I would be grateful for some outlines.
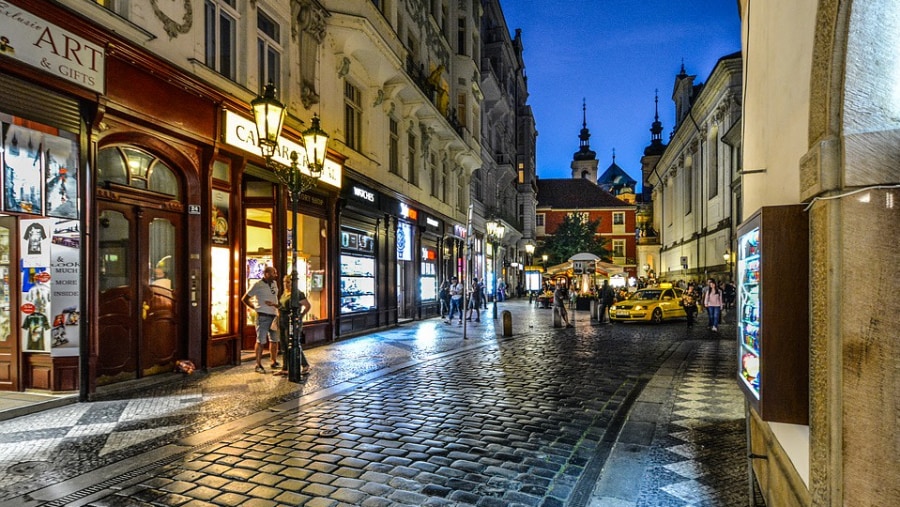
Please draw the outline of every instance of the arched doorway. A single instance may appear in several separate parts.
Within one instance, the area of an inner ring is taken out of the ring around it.
[[[184,194],[182,182],[177,173],[164,161],[137,147],[120,145],[104,147],[98,154],[98,250],[99,274],[97,384],[101,385],[171,371],[176,360],[186,349],[185,329],[180,316],[187,314],[183,308],[187,293],[183,286],[185,213],[181,200]]]

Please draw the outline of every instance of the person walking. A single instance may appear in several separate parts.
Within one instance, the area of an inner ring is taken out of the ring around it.
[[[685,311],[687,319],[687,327],[692,327],[695,321],[695,317],[697,313],[697,300],[699,295],[696,286],[693,282],[689,282],[682,296],[682,305]]]
[[[598,320],[601,323],[613,324],[609,316],[609,310],[615,301],[615,293],[608,280],[604,280],[601,288],[599,292],[598,297],[600,304]]]
[[[568,299],[568,290],[561,284],[555,288],[553,301],[554,311],[558,312],[565,323],[565,328],[570,328],[574,327],[569,321],[566,307],[566,303]]]
[[[283,376],[288,374],[288,368],[291,332],[291,316],[292,276],[289,274],[283,277],[283,291],[279,303],[279,326],[280,344],[283,354],[281,369],[274,372],[274,375]],[[303,291],[298,291],[298,317],[299,325],[293,337],[297,340],[296,349],[300,355],[301,375],[308,375],[311,367],[302,349],[301,339],[303,318],[310,312],[311,305]]]
[[[708,288],[704,300],[704,307],[706,307],[709,320],[708,324],[711,330],[716,332],[719,324],[719,322],[723,300],[723,293],[719,288],[717,282],[713,279],[708,279]]]
[[[452,277],[449,290],[450,296],[450,312],[445,323],[451,324],[456,313],[459,312],[459,325],[462,325],[463,313],[461,306],[461,302],[464,289],[457,277]]]
[[[443,320],[448,314],[450,309],[450,282],[445,279],[442,283],[439,290],[440,310],[440,315]]]
[[[723,290],[724,297],[723,304],[724,302],[723,308],[734,308],[735,299],[736,293],[736,287],[734,283],[730,280],[725,283]]]
[[[484,291],[484,287],[477,277],[474,277],[470,288],[467,314],[466,317],[467,322],[472,320],[472,312],[474,311],[476,315],[475,322],[480,322],[481,306],[483,302]]]
[[[265,369],[262,364],[262,356],[263,350],[268,343],[273,368],[280,366],[277,362],[278,327],[276,321],[279,304],[278,298],[277,269],[268,265],[264,270],[262,278],[253,284],[241,298],[242,303],[256,313],[256,331],[257,335],[255,349],[256,366],[255,371],[259,373],[265,373]]]

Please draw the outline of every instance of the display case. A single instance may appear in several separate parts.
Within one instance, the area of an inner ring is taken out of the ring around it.
[[[220,247],[212,247],[211,253],[210,286],[211,290],[210,309],[210,331],[212,336],[222,335],[230,332],[230,311],[229,304],[231,300],[231,291],[230,264],[231,253],[228,248]]]
[[[437,300],[437,266],[436,262],[437,256],[436,248],[422,247],[422,258],[420,270],[420,280],[419,293],[420,301],[425,302],[432,302]]]
[[[738,228],[736,277],[738,285],[737,321],[738,325],[738,382],[749,403],[762,419],[766,421],[800,424],[808,424],[809,347],[808,288],[809,229],[807,216],[801,205],[763,207]]]
[[[376,308],[375,297],[375,258],[371,257],[341,253],[341,313],[352,313],[372,310]]]
[[[249,290],[255,283],[263,278],[265,267],[273,265],[273,259],[270,252],[262,252],[258,254],[247,254],[246,259],[247,264],[246,271],[246,278],[244,290]],[[245,325],[255,327],[256,323],[257,313],[246,306],[246,318]]]

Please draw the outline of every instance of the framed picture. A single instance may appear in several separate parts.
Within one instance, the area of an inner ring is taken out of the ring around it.
[[[78,161],[76,144],[73,140],[45,134],[43,138],[43,151],[46,158],[45,162],[46,168],[45,178],[46,188],[46,201],[47,215],[63,218],[78,218],[78,182],[79,174],[77,168]]]
[[[16,125],[3,124],[4,160],[4,168],[5,188],[3,196],[3,206],[6,211],[35,214],[40,216],[43,212],[43,166],[41,150],[43,133]]]

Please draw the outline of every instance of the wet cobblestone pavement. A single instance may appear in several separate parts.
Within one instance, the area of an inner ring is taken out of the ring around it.
[[[514,337],[499,338],[491,321],[468,328],[465,341],[460,327],[433,319],[308,350],[314,373],[303,384],[293,384],[281,377],[253,373],[252,364],[182,377],[97,401],[67,406],[0,422],[0,507],[40,505],[140,506],[269,505],[350,506],[434,505],[483,506],[749,506],[743,400],[735,382],[734,326],[725,323],[718,334],[677,321],[660,325],[600,325],[588,321],[586,312],[577,313],[576,329],[552,329],[549,312],[516,301],[500,305],[514,314]]]

